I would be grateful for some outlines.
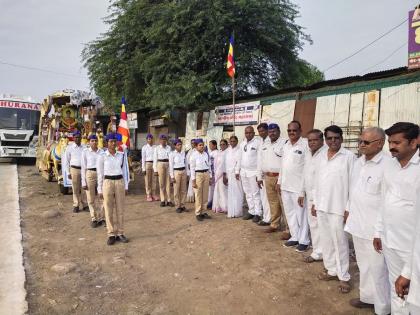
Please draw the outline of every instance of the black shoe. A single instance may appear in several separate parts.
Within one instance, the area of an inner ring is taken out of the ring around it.
[[[88,212],[90,211],[88,206],[85,206],[85,208],[84,206],[82,210]]]
[[[99,220],[99,225],[104,225],[102,226],[106,227],[106,221],[105,220],[101,220],[100,222]]]
[[[262,220],[260,220],[257,224],[257,225],[262,226],[268,226],[271,224],[266,222],[265,222]]]
[[[296,247],[295,251],[298,252],[305,252],[308,248],[309,246],[308,245],[300,244]]]
[[[121,235],[117,236],[117,241],[119,241],[123,243],[128,243],[129,241],[124,235]]]
[[[248,213],[241,219],[245,220],[249,220],[254,218],[254,215]]]
[[[91,227],[94,228],[98,227],[100,224],[98,221],[91,221]]]
[[[80,211],[79,208],[80,207],[73,207],[73,213],[78,213]]]
[[[110,236],[109,238],[108,236],[107,245],[113,245],[116,241],[116,237],[114,236]]]
[[[203,221],[203,219],[204,219],[202,215],[200,214],[201,215],[196,215],[196,219],[199,221]]]
[[[257,223],[261,220],[261,217],[258,215],[256,215],[252,218],[252,222]]]
[[[160,207],[165,207],[166,205],[166,203],[165,202],[161,202],[160,205]]]
[[[174,204],[172,202],[168,202],[167,201],[166,206],[173,207],[174,207]]]
[[[185,208],[187,207],[181,207],[182,211],[184,212],[188,212],[190,211]]]
[[[211,216],[206,213],[203,213],[201,216],[205,219],[211,219]]]
[[[183,209],[181,208],[177,208],[176,211],[176,213],[182,213]]]
[[[298,245],[299,243],[296,241],[287,241],[282,245],[285,247],[294,247]]]

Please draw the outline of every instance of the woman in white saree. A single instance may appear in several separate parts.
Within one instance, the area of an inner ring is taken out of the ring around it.
[[[217,213],[227,213],[228,189],[223,181],[224,165],[225,159],[225,155],[228,144],[227,140],[223,139],[220,142],[220,149],[214,157],[214,192],[213,199],[212,210]]]

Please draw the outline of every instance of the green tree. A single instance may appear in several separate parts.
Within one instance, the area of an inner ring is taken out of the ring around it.
[[[178,107],[189,109],[194,108],[204,108],[231,95],[231,83],[225,69],[228,47],[228,40],[231,33],[235,34],[235,51],[237,95],[241,96],[269,91],[279,86],[293,84],[295,75],[310,81],[310,78],[302,73],[316,68],[298,58],[298,54],[304,42],[311,40],[295,22],[298,12],[296,6],[287,0],[174,0],[170,1],[158,0],[114,0],[110,5],[111,14],[106,20],[110,30],[86,46],[82,53],[82,57],[87,68],[92,86],[107,104],[119,105],[120,96],[125,95],[131,108],[154,108],[167,109]]]

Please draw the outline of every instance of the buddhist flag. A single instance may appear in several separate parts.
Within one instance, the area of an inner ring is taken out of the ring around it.
[[[124,96],[122,99],[122,103],[120,120],[119,125],[117,131],[118,136],[119,134],[119,140],[120,140],[118,144],[119,150],[122,151],[130,147],[130,142],[129,135],[130,137],[127,121],[127,115],[125,107],[126,103]]]
[[[229,50],[227,60],[227,72],[230,77],[233,78],[235,74],[235,70],[234,55],[233,49],[234,41],[234,37],[232,34],[230,38]]]

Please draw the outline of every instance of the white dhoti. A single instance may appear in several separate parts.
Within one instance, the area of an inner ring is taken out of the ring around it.
[[[304,207],[300,207],[298,203],[299,193],[292,192],[288,191],[282,191],[281,194],[283,205],[284,210],[289,228],[290,233],[292,237],[288,241],[296,241],[304,245],[309,245],[310,241],[309,236],[309,228],[307,214],[306,206],[304,203]]]
[[[218,212],[227,213],[228,190],[228,188],[223,182],[223,176],[220,176],[222,177],[216,179],[215,184],[215,188],[214,192],[212,205],[212,209],[214,212]]]
[[[321,249],[322,249],[324,266],[327,270],[329,275],[338,277],[342,281],[350,281],[349,266],[349,247],[348,238],[344,230],[344,217],[340,215],[321,211],[317,211],[317,215],[320,233]]]
[[[263,217],[262,220],[266,223],[270,223],[271,221],[271,216],[270,207],[267,196],[266,191],[266,187],[264,184],[260,190],[260,195],[262,206],[263,213]]]
[[[245,194],[246,199],[248,206],[248,212],[252,215],[256,215],[261,216],[262,214],[262,207],[261,203],[260,190],[257,182],[257,178],[256,176],[252,176],[246,177],[247,176],[241,174],[241,178],[243,190]]]
[[[236,179],[234,171],[227,173],[228,181],[228,200],[227,211],[228,209],[227,217],[231,218],[243,216],[243,190],[242,186],[241,181]]]
[[[413,304],[409,304],[408,307],[411,315],[420,315],[420,306],[417,306]]]
[[[398,250],[389,248],[382,241],[383,252],[388,269],[389,277],[389,282],[391,289],[391,313],[394,315],[409,315],[409,309],[407,304],[396,294],[395,287],[395,283],[396,279],[400,276],[404,265],[407,263],[410,258],[410,253],[408,252]]]
[[[308,218],[308,223],[310,231],[312,247],[312,252],[310,256],[315,260],[322,260],[322,253],[320,239],[320,234],[317,217],[316,217],[311,214],[312,202],[310,202],[307,197],[305,200],[307,208]]]
[[[360,282],[359,286],[360,294],[360,300],[365,303],[374,304],[375,308],[375,313],[379,315],[386,315],[391,313],[391,309],[389,277],[384,255],[377,253],[373,247],[372,240],[363,239],[353,235],[353,241],[356,254],[357,263],[360,273]]]

